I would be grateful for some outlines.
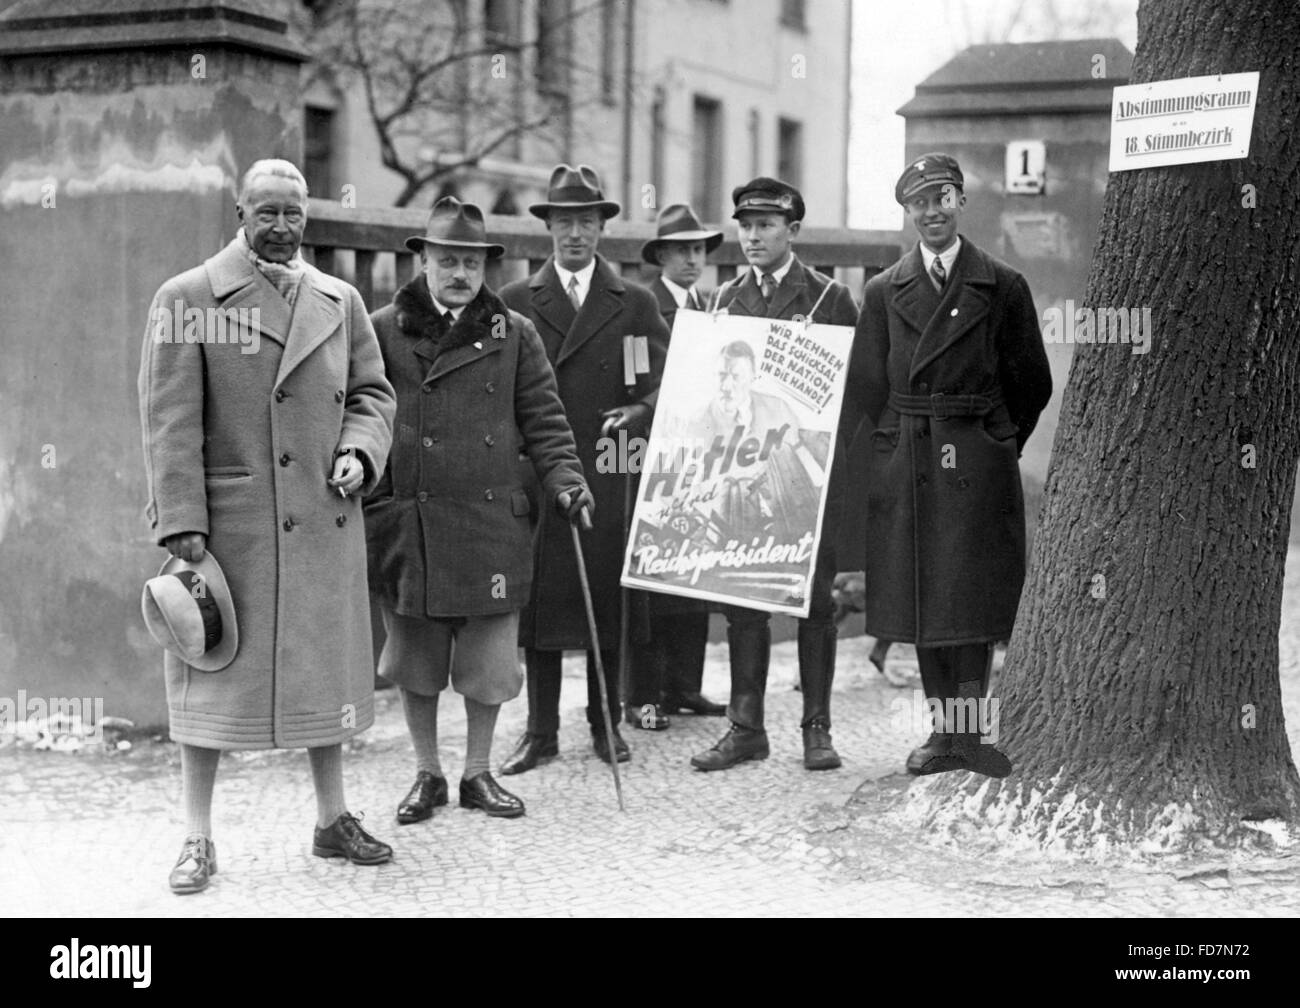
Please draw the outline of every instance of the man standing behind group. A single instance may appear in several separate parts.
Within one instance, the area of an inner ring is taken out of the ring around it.
[[[545,221],[553,241],[553,254],[534,275],[502,288],[502,301],[534,322],[556,375],[558,386],[596,506],[594,529],[586,535],[585,555],[600,639],[591,641],[573,546],[566,521],[544,512],[534,538],[535,576],[532,600],[521,620],[519,642],[525,649],[529,717],[526,733],[501,772],[520,774],[557,755],[562,655],[567,648],[587,651],[588,717],[595,751],[602,760],[629,760],[631,754],[617,727],[622,715],[618,678],[618,643],[621,609],[620,574],[625,544],[624,501],[628,467],[621,464],[616,472],[600,472],[597,463],[602,438],[641,434],[648,424],[657,395],[669,333],[649,291],[625,282],[596,250],[606,220],[620,213],[618,203],[604,199],[594,169],[560,164],[551,174],[546,201],[532,205],[529,212]],[[623,340],[625,335],[648,337],[648,366],[625,385]],[[613,738],[605,737],[593,649],[600,648],[608,695]]]
[[[789,320],[797,317],[824,324],[851,326],[857,321],[857,308],[848,287],[802,264],[791,249],[806,209],[798,189],[780,180],[760,176],[732,191],[739,242],[751,267],[722,291],[718,307],[732,314]],[[830,736],[830,696],[835,666],[837,633],[831,590],[836,570],[834,544],[838,519],[835,479],[831,480],[822,530],[822,539],[811,582],[809,617],[798,621],[798,654],[804,713],[802,724],[805,767],[812,770],[834,769],[842,764]],[[764,724],[764,700],[770,655],[770,612],[732,605],[726,607],[731,672],[730,729],[712,748],[692,758],[692,764],[702,770],[722,770],[749,759],[764,759],[770,754]]]
[[[425,234],[407,239],[407,247],[420,254],[424,270],[373,317],[387,373],[397,393],[397,434],[387,470],[365,507],[370,588],[380,607],[387,636],[378,673],[399,685],[417,764],[416,781],[397,809],[398,823],[418,823],[449,798],[439,759],[437,724],[439,695],[450,680],[464,697],[467,719],[466,757],[459,790],[459,804],[507,819],[525,814],[524,802],[499,785],[489,770],[492,736],[500,704],[517,696],[521,685],[516,644],[519,612],[529,597],[532,575],[530,504],[518,470],[517,449],[523,446],[545,491],[545,506],[554,505],[566,519],[590,503],[573,439],[541,341],[530,321],[512,311],[484,284],[486,260],[502,256],[505,247],[488,241],[480,209],[447,196],[433,206]]]
[[[708,632],[708,607],[705,601],[652,592],[637,592],[632,595],[634,613],[633,649],[629,659],[628,724],[655,731],[669,727],[668,717],[683,710],[696,715],[721,716],[726,706],[709,700],[702,693],[702,680]],[[642,257],[648,264],[660,266],[661,273],[650,286],[666,324],[671,328],[679,309],[702,311],[706,306],[696,286],[708,256],[724,239],[721,231],[704,228],[688,204],[673,204],[660,211],[656,237],[643,245]]]

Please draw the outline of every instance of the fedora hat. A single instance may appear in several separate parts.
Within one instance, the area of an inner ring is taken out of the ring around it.
[[[463,203],[454,196],[445,196],[437,201],[431,209],[425,235],[407,237],[405,246],[413,252],[421,252],[426,244],[485,249],[487,258],[498,258],[505,253],[504,245],[488,242],[483,214],[477,204]]]
[[[172,556],[165,561],[156,577],[149,579],[144,586],[141,603],[144,620],[151,635],[164,648],[192,667],[202,671],[216,672],[230,664],[238,650],[238,634],[234,606],[224,574],[212,553],[208,550],[200,561],[191,562]]]
[[[529,212],[545,221],[550,211],[558,209],[598,209],[606,219],[619,215],[621,207],[618,203],[604,199],[596,172],[588,165],[580,165],[576,168],[562,163],[553,170],[549,183],[546,201],[530,205]]]
[[[684,242],[705,241],[706,254],[716,249],[723,239],[723,231],[704,228],[688,204],[671,204],[660,212],[658,219],[657,236],[644,244],[641,251],[643,260],[652,265],[659,265],[656,255],[660,247],[667,242]]]

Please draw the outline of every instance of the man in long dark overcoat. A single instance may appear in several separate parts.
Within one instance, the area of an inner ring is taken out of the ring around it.
[[[139,392],[149,498],[147,513],[153,538],[181,561],[198,562],[209,548],[223,565],[233,601],[239,641],[233,661],[216,673],[195,668],[169,651],[164,662],[171,737],[179,743],[188,835],[169,882],[176,893],[199,892],[217,869],[211,833],[211,801],[221,750],[307,747],[318,801],[313,853],[368,865],[388,861],[393,851],[363,830],[344,805],[341,743],[373,723],[373,657],[364,578],[365,544],[360,496],[373,488],[385,467],[395,403],[365,306],[355,288],[306,264],[298,252],[306,222],[307,190],[301,172],[287,160],[256,161],[244,176],[236,207],[242,226],[233,241],[208,261],[165,282],[155,297],[141,360]]]
[[[750,266],[721,291],[717,307],[732,314],[781,319],[805,318],[815,322],[846,326],[855,323],[858,309],[847,286],[801,263],[793,248],[806,210],[798,189],[779,179],[758,177],[732,191],[739,240]],[[805,767],[812,770],[836,769],[842,763],[831,741],[830,700],[835,667],[837,634],[831,590],[836,571],[835,542],[838,519],[838,474],[831,458],[824,461],[831,470],[821,541],[810,587],[809,617],[798,621],[798,656],[803,702],[802,736]],[[723,609],[727,617],[731,676],[730,729],[712,748],[693,757],[691,763],[700,770],[722,770],[749,759],[764,759],[770,753],[764,723],[764,701],[770,657],[770,612],[730,604]]]
[[[416,781],[396,810],[399,823],[421,822],[449,797],[438,754],[438,697],[450,681],[463,696],[467,718],[466,758],[459,789],[460,805],[510,819],[525,813],[523,801],[500,786],[489,771],[492,736],[500,704],[517,696],[522,683],[517,654],[518,617],[533,588],[530,504],[517,457],[526,454],[544,491],[544,506],[556,505],[567,515],[592,504],[544,346],[531,322],[509,308],[483,283],[486,260],[502,256],[505,247],[488,241],[480,208],[447,196],[433,206],[425,234],[408,239],[407,246],[421,255],[423,271],[372,317],[387,371],[397,396],[396,436],[386,472],[365,506],[371,590],[379,605],[387,634],[378,673],[399,685],[417,764]]]
[[[719,716],[725,713],[725,705],[711,701],[701,693],[708,630],[708,602],[663,593],[631,591],[633,651],[628,660],[628,723],[644,729],[667,729],[670,715],[683,711],[698,715]],[[649,288],[670,331],[679,310],[704,311],[708,299],[696,288],[709,254],[724,240],[722,231],[704,227],[688,204],[670,204],[659,213],[656,237],[642,245],[642,259],[661,270]]]
[[[993,643],[1010,636],[1024,577],[1025,524],[1018,458],[1051,393],[1051,377],[1030,292],[1025,278],[957,232],[966,200],[961,169],[952,157],[937,152],[921,156],[904,170],[894,193],[921,237],[918,246],[866,285],[851,358],[841,432],[856,430],[851,454],[866,491],[866,508],[848,507],[847,514],[865,510],[867,545],[865,600],[867,633],[893,641],[915,642],[926,698],[940,701],[946,723],[909,757],[908,770],[922,775],[961,768],[1001,777],[1012,769],[1005,756],[979,739],[990,709],[984,705]]]
[[[632,478],[624,459],[612,467],[597,458],[610,458],[607,438],[632,437],[645,432],[657,395],[670,333],[647,289],[624,281],[596,249],[606,220],[619,213],[619,205],[603,197],[596,174],[590,167],[560,165],[552,172],[546,201],[532,205],[529,212],[545,221],[553,242],[553,253],[535,274],[501,289],[502,300],[535,324],[554,371],[591,493],[596,501],[594,530],[584,536],[584,550],[594,602],[599,640],[591,640],[568,523],[543,509],[535,539],[535,574],[532,601],[521,617],[519,641],[525,649],[529,719],[526,733],[502,773],[522,773],[557,754],[562,651],[569,649],[587,650],[588,718],[596,753],[605,761],[630,759],[628,747],[614,726],[612,739],[605,737],[593,648],[600,648],[606,679],[611,722],[616,727],[622,715],[617,673],[622,594],[619,583],[626,536],[624,506],[626,483]],[[644,337],[648,348],[638,369],[635,361],[625,377],[624,336]]]

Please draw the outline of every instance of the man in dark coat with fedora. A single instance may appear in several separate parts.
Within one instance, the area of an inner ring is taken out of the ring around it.
[[[565,518],[592,504],[550,365],[532,322],[508,308],[484,283],[485,260],[502,256],[504,246],[487,241],[482,212],[474,205],[446,196],[433,206],[425,234],[408,239],[406,245],[421,256],[423,271],[372,317],[386,369],[397,396],[396,434],[387,469],[365,506],[371,591],[380,606],[386,637],[378,673],[399,685],[417,764],[416,781],[396,810],[399,824],[422,821],[449,798],[438,755],[438,697],[450,681],[463,696],[467,717],[467,752],[459,792],[460,805],[507,818],[525,814],[524,802],[499,785],[489,770],[492,735],[500,705],[518,695],[522,682],[517,655],[518,616],[533,588],[530,500],[520,477],[519,455],[529,458],[547,502]]]
[[[721,716],[727,708],[702,695],[702,681],[708,633],[708,603],[658,592],[631,592],[633,649],[628,661],[629,674],[627,722],[643,729],[660,730],[669,727],[669,716],[683,711],[698,715]],[[703,311],[707,301],[696,288],[708,255],[722,243],[723,232],[703,227],[689,204],[671,204],[659,213],[656,237],[642,245],[642,260],[662,270],[650,287],[666,324],[671,328],[679,310]]]
[[[732,191],[739,242],[751,266],[719,292],[718,309],[734,314],[789,320],[799,318],[826,324],[852,326],[857,319],[857,307],[847,286],[801,263],[792,248],[806,210],[799,190],[778,178],[758,177]],[[805,767],[811,770],[834,769],[842,765],[830,735],[830,698],[835,666],[837,634],[831,590],[836,571],[835,541],[838,519],[838,466],[825,459],[831,471],[821,541],[811,583],[809,617],[798,621],[798,653],[803,705],[802,729]],[[764,700],[770,655],[770,612],[730,604],[726,609],[731,672],[730,729],[712,748],[693,757],[691,763],[700,770],[722,770],[746,760],[767,758],[769,751],[764,722]]]
[[[917,158],[901,175],[894,193],[921,237],[917,247],[867,283],[852,352],[840,433],[856,430],[851,451],[854,469],[866,489],[865,518],[870,561],[865,564],[866,632],[889,640],[915,642],[926,697],[941,702],[947,722],[908,758],[908,771],[922,775],[963,768],[1001,778],[1012,769],[1005,755],[980,740],[993,643],[1010,636],[1024,576],[1025,525],[1018,458],[1051,394],[1051,376],[1029,287],[1022,276],[957,232],[965,200],[962,171],[954,158],[938,152]]]
[[[606,220],[620,213],[618,204],[603,198],[596,173],[590,167],[561,164],[551,174],[546,201],[531,205],[530,212],[546,222],[555,252],[533,276],[507,285],[501,292],[502,301],[534,322],[552,365],[597,511],[584,551],[596,614],[598,640],[591,640],[571,537],[566,522],[544,510],[535,535],[535,579],[531,603],[521,617],[519,641],[525,649],[529,714],[527,731],[501,772],[522,773],[557,755],[562,652],[567,649],[587,650],[588,692],[587,714],[596,753],[605,761],[630,759],[630,752],[616,727],[605,737],[593,648],[600,648],[606,678],[611,725],[622,720],[617,678],[619,632],[622,600],[619,582],[626,538],[624,503],[629,467],[597,465],[605,438],[631,437],[645,432],[656,398],[670,333],[646,288],[624,282],[596,249]],[[647,341],[640,368],[624,359],[624,337],[630,335]]]

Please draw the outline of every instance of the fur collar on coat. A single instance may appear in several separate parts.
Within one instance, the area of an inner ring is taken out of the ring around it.
[[[449,330],[434,304],[425,277],[422,273],[402,287],[394,297],[398,328],[413,339],[429,338],[437,345],[439,353],[471,344],[492,334],[496,318],[507,319],[509,314],[505,303],[484,284]]]

